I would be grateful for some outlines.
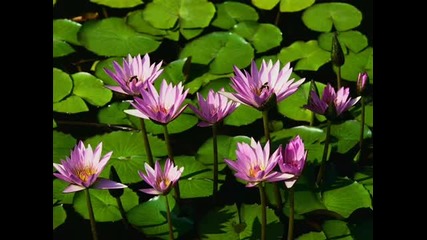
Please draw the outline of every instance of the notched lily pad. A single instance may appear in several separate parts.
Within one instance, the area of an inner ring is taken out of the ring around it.
[[[280,53],[278,55],[279,60],[284,63],[291,62],[298,60],[295,65],[294,70],[307,70],[316,71],[322,66],[331,60],[331,56],[330,52],[324,50],[318,46],[318,42],[315,40],[311,40],[306,42],[301,41],[297,41],[293,43],[289,46],[281,49]]]

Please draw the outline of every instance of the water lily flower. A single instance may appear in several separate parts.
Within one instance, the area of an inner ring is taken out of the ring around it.
[[[349,88],[341,87],[336,93],[334,88],[328,83],[325,88],[321,100],[318,95],[315,91],[311,91],[310,94],[309,104],[305,105],[304,107],[318,114],[325,115],[328,119],[332,119],[340,115],[358,102],[360,98],[360,96],[352,99],[349,95]]]
[[[146,53],[142,59],[139,53],[136,57],[132,57],[129,53],[127,59],[123,58],[123,67],[117,61],[113,61],[114,72],[108,69],[104,68],[104,71],[120,85],[118,86],[113,86],[107,85],[106,87],[114,91],[133,96],[138,96],[140,93],[140,89],[146,88],[146,83],[153,83],[157,78],[163,71],[163,69],[160,69],[162,61],[156,65],[157,64],[150,64],[150,57]]]
[[[280,61],[276,61],[274,65],[271,60],[267,62],[263,60],[259,71],[254,60],[251,63],[251,72],[249,73],[244,69],[244,73],[234,65],[234,70],[235,76],[231,77],[232,83],[231,85],[236,92],[234,93],[220,91],[220,93],[232,100],[255,108],[259,110],[264,110],[272,100],[275,104],[280,102],[294,93],[305,80],[305,77],[295,82],[294,78],[290,79],[293,68],[290,67],[290,63],[287,63],[284,67],[280,69]]]
[[[205,100],[202,95],[198,92],[197,95],[198,102],[200,109],[195,106],[190,104],[189,106],[198,116],[203,122],[198,123],[198,126],[203,127],[207,127],[219,122],[234,111],[234,110],[241,104],[230,100],[226,97],[216,92],[212,89],[210,89],[208,95]],[[224,91],[223,87],[220,91]]]
[[[148,194],[159,195],[167,195],[176,184],[178,181],[184,169],[184,167],[179,168],[172,163],[169,158],[167,158],[164,167],[164,171],[162,171],[159,161],[156,161],[154,168],[154,170],[149,164],[145,163],[145,168],[146,174],[140,171],[138,171],[141,178],[153,188],[141,189],[139,190]]]
[[[60,179],[71,184],[62,192],[67,193],[80,191],[88,188],[103,189],[115,189],[126,188],[126,185],[108,179],[100,178],[99,176],[103,170],[112,155],[112,151],[107,153],[101,158],[102,146],[102,141],[93,152],[92,148],[90,144],[86,149],[83,142],[79,140],[79,142],[66,160],[61,160],[61,164],[53,163],[53,165],[59,173],[53,173],[53,175]]]
[[[232,169],[236,171],[235,176],[247,182],[246,187],[253,187],[262,182],[271,182],[284,181],[295,176],[292,174],[279,172],[274,170],[281,156],[279,151],[280,147],[277,149],[270,155],[270,144],[268,140],[263,148],[258,140],[257,143],[252,137],[250,145],[246,143],[237,143],[237,148],[236,152],[237,160],[235,161],[229,159],[225,159],[226,164]]]
[[[160,92],[159,94],[153,84],[148,84],[146,89],[140,89],[141,97],[134,97],[134,101],[130,103],[137,109],[130,109],[123,112],[140,118],[149,119],[153,121],[158,124],[167,124],[177,118],[184,110],[187,106],[187,104],[181,107],[181,106],[187,95],[189,89],[184,90],[182,83],[183,82],[179,82],[175,87],[172,83],[168,84],[164,78],[160,87]]]
[[[294,139],[291,140],[281,152],[283,158],[279,158],[278,164],[281,171],[285,173],[289,173],[294,175],[293,178],[285,181],[286,188],[291,188],[297,180],[301,174],[304,168],[306,160],[307,154],[307,149],[306,151],[303,141],[298,134]]]

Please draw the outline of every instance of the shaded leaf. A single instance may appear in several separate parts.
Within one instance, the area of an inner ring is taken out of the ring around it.
[[[255,9],[249,5],[237,2],[227,1],[216,5],[217,9],[217,13],[215,18],[210,25],[224,29],[229,29],[239,22],[246,21],[257,21],[259,17]]]
[[[338,37],[339,42],[343,49],[343,51],[346,55],[348,53],[348,49],[355,53],[359,52],[368,46],[368,40],[366,36],[358,31],[356,31],[350,30],[352,31],[339,32]],[[332,38],[334,34],[335,33],[323,33],[319,35],[318,42],[320,47],[325,50],[330,51],[332,50]]]
[[[321,3],[315,4],[310,7],[303,12],[302,19],[304,24],[310,29],[314,31],[323,32],[329,32],[333,31],[333,27],[338,31],[346,31],[355,28],[359,26],[362,20],[362,14],[357,8],[350,4],[346,3],[336,2],[330,3]]]
[[[278,56],[279,60],[284,63],[291,62],[298,60],[295,65],[294,70],[309,70],[316,71],[323,65],[330,61],[331,57],[330,52],[324,50],[318,46],[318,42],[315,40],[311,40],[306,42],[301,41],[297,41],[293,43],[288,47],[282,48]]]
[[[346,222],[338,220],[327,220],[322,224],[323,231],[328,239],[352,240],[354,239],[351,235],[350,229],[348,227]]]
[[[57,206],[53,206],[53,229],[55,229],[59,226],[63,224],[66,220],[67,216],[66,212],[63,207],[62,205],[55,205]]]
[[[53,68],[53,102],[58,102],[63,99],[71,93],[73,87],[73,83],[68,73],[63,72],[62,70],[57,68]]]
[[[84,72],[79,72],[70,76],[73,78],[74,84],[73,94],[82,98],[86,101],[92,105],[97,106],[103,106],[111,100],[112,96],[112,91],[104,86],[103,82],[99,79],[88,73]]]
[[[159,47],[160,43],[148,35],[136,32],[133,28],[126,24],[124,18],[111,17],[100,20],[87,21],[81,28],[78,34],[78,38],[84,47],[100,56],[127,56],[128,54],[135,55],[148,53],[154,51]]]
[[[348,120],[343,123],[339,124],[333,124],[331,127],[331,135],[337,138],[337,142],[332,144],[337,146],[337,152],[341,153],[345,153],[357,144],[359,143],[360,139],[361,123],[356,120]],[[372,135],[371,129],[364,127],[364,138],[370,138]]]
[[[53,58],[66,56],[68,55],[75,52],[74,48],[71,45],[64,41],[54,39],[53,42]]]
[[[243,37],[255,47],[257,53],[261,53],[269,50],[275,47],[279,46],[282,40],[282,33],[279,28],[272,24],[262,23],[261,24],[254,21],[247,21],[236,24],[233,28],[232,31],[238,34]]]
[[[60,204],[72,204],[73,202],[74,197],[75,193],[63,193],[64,189],[69,186],[69,183],[64,181],[57,178],[56,177],[53,181],[53,188],[52,192],[53,198],[54,198],[59,201]]]
[[[326,238],[325,234],[322,232],[308,232],[310,233],[305,233],[296,238],[296,240],[325,240]]]
[[[187,44],[181,52],[179,58],[183,58],[192,56],[192,62],[207,65],[209,65],[210,73],[217,74],[221,74],[233,72],[233,66],[235,65],[239,68],[243,68],[249,65],[254,55],[253,48],[243,38],[236,34],[227,32],[214,32],[205,35],[194,40]]]
[[[208,72],[200,76],[185,84],[185,87],[189,89],[189,93],[192,94],[196,93],[201,87],[206,85],[213,81],[214,80],[219,80],[226,79],[226,81],[230,82],[230,77],[234,74],[230,73],[217,75],[218,74],[212,74]]]
[[[364,50],[358,53],[354,53],[350,52],[346,55],[346,59],[344,64],[341,68],[341,77],[346,80],[356,82],[358,77],[358,74],[362,72],[367,72],[369,78],[370,84],[373,84],[373,47],[369,47]],[[338,71],[335,68],[334,71]]]
[[[117,202],[115,198],[111,196],[107,190],[94,189],[90,189],[89,191],[94,213],[95,220],[98,222],[113,222],[122,219],[119,208]],[[73,206],[76,212],[80,214],[84,219],[89,219],[89,215],[88,210],[85,193],[84,191],[80,191],[75,193],[74,202]],[[121,198],[121,200],[124,210],[127,211],[134,207],[138,205],[138,198],[137,194],[128,188],[124,188],[124,193]]]
[[[373,127],[373,103],[370,103],[365,105],[365,124],[370,127]],[[361,114],[356,117],[356,119],[359,121],[361,121],[362,117]]]
[[[178,59],[170,63],[166,66],[163,68],[163,72],[159,75],[158,79],[166,79],[168,83],[172,83],[175,85],[179,83],[180,82],[184,82],[185,78],[183,71],[183,69],[184,65],[187,60],[187,58],[183,58],[185,59]],[[155,84],[161,84],[161,81],[155,81]]]

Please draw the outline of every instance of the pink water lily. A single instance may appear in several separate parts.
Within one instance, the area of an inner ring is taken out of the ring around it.
[[[221,121],[235,110],[235,109],[241,104],[230,100],[226,97],[216,92],[212,89],[210,89],[206,100],[198,91],[197,96],[199,107],[198,109],[196,106],[190,104],[189,106],[196,114],[202,121],[197,126],[203,127],[207,127],[212,125]],[[220,91],[224,91],[223,87]]]
[[[369,83],[369,77],[367,73],[365,72],[363,72],[358,74],[358,77],[356,85],[356,89],[358,94],[360,95],[364,95],[366,87]]]
[[[297,180],[301,174],[304,168],[306,161],[307,155],[307,151],[302,140],[298,134],[294,139],[291,140],[281,152],[282,156],[279,160],[278,164],[281,171],[285,173],[293,174],[294,176],[293,178],[285,181],[286,188],[291,188]]]
[[[132,57],[129,53],[127,59],[123,58],[123,67],[117,61],[113,61],[114,72],[108,69],[104,68],[104,71],[120,85],[116,86],[107,85],[106,87],[114,91],[133,96],[138,96],[140,93],[140,89],[146,88],[146,83],[153,83],[157,78],[163,71],[163,69],[160,69],[162,61],[157,64],[150,64],[150,57],[146,53],[142,59],[139,53],[136,57]]]
[[[76,147],[71,151],[71,155],[64,160],[61,160],[61,164],[53,163],[53,166],[57,169],[58,173],[53,173],[53,175],[60,179],[71,184],[62,192],[67,193],[80,191],[88,188],[105,189],[116,189],[125,188],[128,186],[108,179],[100,178],[99,176],[105,167],[113,152],[107,152],[101,159],[102,145],[102,141],[93,152],[92,148],[90,144],[86,149],[83,142],[80,140]]]
[[[160,87],[160,91],[158,92],[153,84],[148,84],[146,89],[140,89],[141,97],[134,97],[134,100],[131,104],[137,109],[130,109],[123,112],[140,118],[149,119],[153,121],[158,124],[167,124],[177,118],[184,110],[187,106],[187,104],[181,107],[182,104],[186,97],[189,90],[187,88],[184,92],[184,88],[181,81],[174,87],[172,83],[168,84],[164,78]]]
[[[231,77],[233,90],[237,91],[234,93],[221,91],[220,93],[232,100],[255,108],[262,111],[270,101],[275,98],[275,102],[278,103],[296,92],[298,88],[305,80],[305,77],[297,81],[290,78],[293,68],[290,67],[290,63],[288,63],[282,68],[280,68],[280,61],[276,61],[274,65],[271,59],[267,62],[263,60],[259,71],[254,60],[251,63],[251,72],[249,73],[245,70],[243,72],[234,65],[234,70],[235,76]]]
[[[327,117],[332,118],[340,115],[358,102],[360,98],[360,96],[352,99],[349,95],[350,95],[349,88],[341,87],[336,93],[334,88],[328,83],[325,88],[321,100],[318,95],[315,91],[310,91],[310,97],[309,104],[305,105],[304,107],[316,113],[327,116]]]
[[[262,182],[271,182],[284,181],[295,176],[292,174],[279,172],[274,170],[281,156],[279,152],[280,148],[276,149],[270,156],[270,144],[268,140],[263,148],[260,143],[251,138],[251,142],[250,145],[246,143],[237,143],[237,151],[236,149],[237,160],[235,161],[229,159],[225,159],[226,164],[233,170],[236,171],[235,176],[240,179],[248,182],[245,187],[253,187]]]
[[[146,174],[140,171],[138,171],[141,178],[153,188],[141,189],[139,190],[148,194],[159,195],[164,195],[168,194],[175,185],[179,179],[184,169],[184,167],[179,168],[172,163],[169,158],[167,158],[164,166],[164,170],[163,172],[159,162],[157,160],[153,169],[149,164],[145,163],[145,168]]]

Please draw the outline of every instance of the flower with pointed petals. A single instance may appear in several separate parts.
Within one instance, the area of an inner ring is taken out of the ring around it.
[[[363,95],[367,92],[365,90],[367,85],[368,83],[369,85],[369,77],[367,73],[365,72],[363,72],[358,74],[358,78],[357,80],[356,87],[358,95]]]
[[[184,169],[184,167],[179,168],[172,163],[169,158],[167,158],[164,167],[164,171],[162,171],[159,161],[156,161],[154,168],[154,170],[149,164],[145,163],[145,168],[146,174],[140,171],[138,171],[141,178],[153,188],[141,189],[139,190],[148,194],[159,195],[167,195],[176,184],[180,177]]]
[[[164,71],[161,69],[162,61],[156,65],[157,64],[150,64],[150,57],[146,53],[142,59],[139,53],[136,57],[133,57],[129,54],[126,59],[123,59],[123,66],[121,66],[115,61],[113,62],[114,72],[108,69],[104,68],[104,71],[120,85],[118,86],[105,86],[114,91],[133,96],[138,96],[140,93],[140,89],[146,88],[146,83],[153,83],[156,78]]]
[[[284,67],[280,69],[280,61],[276,61],[274,65],[270,59],[268,63],[262,60],[262,64],[259,71],[255,62],[251,61],[251,74],[244,70],[244,73],[234,65],[234,70],[235,76],[231,77],[232,83],[231,85],[236,92],[236,93],[225,92],[221,91],[220,93],[232,100],[255,108],[259,110],[263,110],[269,107],[272,101],[276,104],[293,94],[305,80],[305,77],[295,82],[294,79],[289,79],[293,70],[288,62]]]
[[[160,92],[158,93],[154,85],[149,83],[147,89],[140,89],[141,97],[134,97],[134,100],[131,104],[137,109],[130,109],[123,112],[140,118],[149,119],[158,124],[167,124],[177,118],[184,110],[187,106],[187,103],[182,107],[180,107],[186,97],[189,90],[188,89],[184,91],[184,88],[181,81],[175,86],[168,84],[164,78],[160,87]]]
[[[203,127],[207,127],[219,122],[223,120],[227,116],[233,112],[233,111],[241,104],[230,100],[226,97],[216,92],[212,89],[210,89],[207,97],[205,100],[200,93],[197,93],[197,96],[200,109],[193,105],[188,105],[198,116],[203,122],[198,123],[198,126]],[[223,87],[220,91],[224,91]]]
[[[262,182],[272,182],[283,181],[294,177],[294,174],[285,173],[281,173],[273,170],[277,164],[281,156],[280,151],[280,146],[270,157],[270,144],[268,140],[263,149],[260,142],[256,142],[252,137],[250,145],[246,143],[238,143],[236,153],[237,157],[236,161],[225,159],[226,164],[232,169],[236,171],[235,176],[247,182],[246,187],[253,187]]]
[[[59,173],[52,173],[58,178],[71,184],[62,192],[67,193],[80,191],[88,188],[105,189],[115,189],[126,188],[126,185],[109,180],[110,179],[98,178],[113,153],[109,152],[101,158],[102,146],[102,141],[93,152],[91,145],[89,145],[86,149],[83,142],[79,141],[78,145],[71,152],[70,157],[66,157],[66,160],[61,160],[61,164],[53,163],[53,165]]]
[[[287,188],[291,188],[301,174],[304,168],[306,160],[307,155],[307,151],[299,135],[298,135],[293,139],[291,140],[281,152],[282,158],[279,159],[278,164],[281,171],[285,173],[293,174],[295,176],[291,179],[285,180],[285,184]]]
[[[318,114],[325,115],[329,119],[333,119],[340,115],[358,102],[361,96],[352,99],[349,95],[349,88],[341,87],[336,93],[334,88],[328,83],[324,90],[321,100],[318,95],[315,91],[311,91],[310,94],[309,104],[305,105],[304,107]]]

